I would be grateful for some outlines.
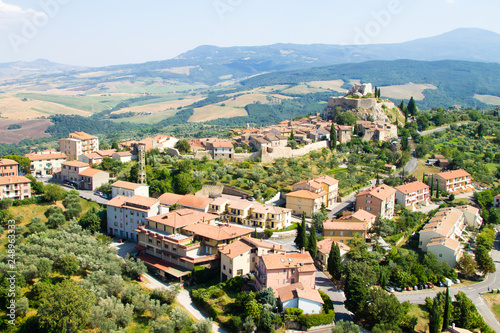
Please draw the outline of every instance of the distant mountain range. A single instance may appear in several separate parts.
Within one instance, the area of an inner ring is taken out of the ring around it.
[[[440,35],[397,44],[355,45],[337,45],[315,44],[310,45],[288,44],[277,44],[265,46],[231,47],[201,46],[169,60],[94,68],[85,68],[56,64],[43,60],[0,64],[0,77],[21,77],[36,74],[69,74],[102,71],[109,72],[93,79],[95,83],[114,80],[125,75],[147,78],[155,77],[189,83],[200,83],[212,85],[231,80],[237,81],[252,76],[270,72],[306,69],[337,64],[356,63],[377,60],[389,60],[408,59],[425,61],[448,60],[456,60],[500,63],[500,34],[485,30],[470,28],[462,28]]]

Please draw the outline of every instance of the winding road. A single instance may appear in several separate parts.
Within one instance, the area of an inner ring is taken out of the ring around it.
[[[479,312],[489,326],[496,332],[500,332],[500,324],[491,310],[483,300],[481,294],[486,293],[491,289],[500,289],[500,234],[497,235],[491,255],[495,263],[496,268],[496,272],[488,275],[484,281],[467,286],[463,286],[455,285],[450,288],[450,295],[454,296],[460,291],[464,292],[472,301],[476,306]],[[430,291],[426,290],[410,292],[394,293],[400,302],[408,301],[413,304],[425,304],[425,297],[435,297],[438,292],[445,290],[444,288],[440,288],[437,290]]]

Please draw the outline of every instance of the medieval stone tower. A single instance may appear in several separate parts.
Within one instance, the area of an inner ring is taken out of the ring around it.
[[[137,147],[138,151],[138,183],[141,184],[146,184],[146,178],[145,159],[146,145],[141,143],[139,143]]]

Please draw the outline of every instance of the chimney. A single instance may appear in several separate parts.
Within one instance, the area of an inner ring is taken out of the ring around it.
[[[231,249],[229,249],[229,253],[227,254],[231,254]]]

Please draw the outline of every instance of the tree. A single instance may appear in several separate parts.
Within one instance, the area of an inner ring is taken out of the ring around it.
[[[14,154],[12,155],[7,155],[3,157],[6,159],[10,159],[15,161],[19,163],[19,166],[22,173],[26,174],[30,174],[31,172],[30,168],[31,166],[31,162],[29,158],[27,157],[21,156]]]
[[[475,273],[476,269],[476,264],[473,259],[472,255],[469,254],[465,252],[458,262],[458,267],[461,273],[467,277],[471,276]]]
[[[186,139],[181,139],[175,144],[174,148],[178,149],[181,154],[186,154],[190,152],[191,148],[191,147],[188,140]]]
[[[336,242],[332,241],[332,246],[329,255],[328,259],[327,268],[329,273],[334,279],[339,280],[340,280],[342,271],[342,265],[340,249]]]
[[[101,229],[101,223],[102,223],[101,219],[94,209],[91,209],[82,215],[78,222],[82,228],[90,231],[93,233],[99,232]]]
[[[449,327],[451,312],[450,304],[449,287],[447,287],[446,292],[444,308],[443,321],[442,331],[444,331],[448,329]]]
[[[50,203],[58,201],[64,199],[64,198],[66,194],[65,190],[59,186],[54,184],[48,184],[44,186],[44,192],[43,197],[46,202],[50,202]]]
[[[187,314],[182,310],[178,307],[174,307],[171,311],[169,315],[170,319],[175,323],[175,326],[176,332],[180,332],[189,322],[189,318]]]
[[[43,188],[44,186],[42,182],[38,182],[34,176],[30,174],[26,174],[25,177],[29,179],[31,182],[31,189],[36,193],[34,194],[39,194],[43,193]]]
[[[64,215],[60,213],[56,213],[51,215],[50,216],[47,223],[49,227],[55,229],[65,224],[66,220]]]
[[[37,318],[40,326],[48,332],[60,333],[64,333],[69,330],[73,332],[84,328],[91,313],[92,306],[95,302],[95,297],[91,291],[85,289],[77,282],[67,279],[60,283],[49,287],[48,294],[45,294],[37,313]]]
[[[68,277],[70,277],[77,274],[80,269],[80,265],[78,259],[72,254],[64,254],[57,263],[57,265],[61,274],[65,275]]]
[[[350,272],[346,278],[345,294],[346,300],[344,303],[347,309],[353,313],[358,316],[363,309],[368,299],[368,293],[369,291],[363,278],[360,276],[351,273]]]
[[[472,301],[464,294],[466,293],[460,291],[455,297],[456,301],[453,304],[452,316],[454,322],[458,327],[474,331],[478,329],[482,332],[486,332],[493,333],[493,330],[485,323],[483,318],[478,312],[476,307]]]
[[[411,116],[415,116],[417,113],[417,109],[415,101],[413,97],[413,95],[410,99],[410,100],[407,107],[408,111],[408,112]]]
[[[484,246],[481,244],[477,244],[476,246],[476,250],[475,254],[478,270],[484,274],[491,273],[495,272],[496,270],[493,260],[489,254],[489,250]]]
[[[32,233],[44,232],[47,230],[47,226],[42,222],[40,217],[33,217],[29,226],[29,232]]]
[[[360,333],[360,327],[353,322],[351,321],[347,321],[341,320],[336,322],[334,327],[332,329],[332,333]]]
[[[312,224],[310,231],[309,238],[307,243],[309,252],[314,261],[317,255],[317,240],[316,229],[314,224]]]
[[[433,174],[431,180],[430,191],[430,195],[431,199],[433,197],[434,185],[434,174]]]
[[[203,319],[192,325],[192,332],[195,333],[208,333],[212,332],[212,320],[210,319]]]
[[[330,136],[330,148],[333,150],[335,150],[337,146],[337,134],[335,126],[336,125],[332,123],[331,127]]]
[[[303,212],[302,217],[302,222],[298,229],[297,228],[297,233],[296,237],[294,241],[298,249],[306,248],[307,244],[307,237],[306,228],[307,230],[306,221],[305,212]]]
[[[116,149],[117,152],[120,151],[120,148],[117,142],[112,142],[111,147],[111,149]]]
[[[486,133],[486,128],[484,124],[484,123],[481,122],[478,126],[477,130],[477,134],[479,138],[483,138],[483,137]]]

